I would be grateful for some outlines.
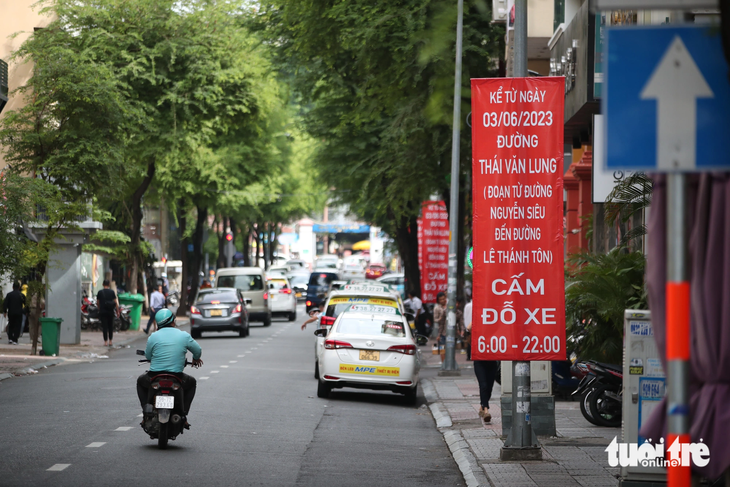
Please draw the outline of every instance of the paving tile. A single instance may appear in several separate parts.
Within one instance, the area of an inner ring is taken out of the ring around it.
[[[538,485],[530,478],[521,465],[517,464],[483,464],[482,466],[494,487],[538,487]]]
[[[574,479],[583,487],[617,487],[619,484],[619,480],[612,476],[575,476]]]
[[[463,395],[459,389],[453,381],[433,381],[434,386],[440,398],[444,400],[455,399],[463,399]]]
[[[488,438],[472,438],[466,440],[477,458],[480,460],[499,459],[500,451],[503,446],[502,440],[497,438],[490,439]]]

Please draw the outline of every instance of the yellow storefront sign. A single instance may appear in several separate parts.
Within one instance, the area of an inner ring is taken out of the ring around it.
[[[365,366],[349,364],[340,364],[339,371],[340,373],[365,375],[374,376],[386,376],[397,377],[400,373],[398,367],[369,366]]]

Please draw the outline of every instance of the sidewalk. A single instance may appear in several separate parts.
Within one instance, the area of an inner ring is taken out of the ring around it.
[[[147,336],[142,330],[130,330],[114,333],[114,348],[105,347],[102,330],[96,331],[82,331],[79,345],[60,345],[60,353],[57,357],[46,356],[30,356],[31,347],[29,333],[25,333],[19,340],[18,345],[8,345],[6,334],[0,334],[0,381],[11,377],[34,374],[40,370],[54,365],[84,361],[92,361],[109,358],[108,354],[111,350],[131,347],[133,343],[140,340],[139,346],[143,349]],[[178,318],[179,326],[185,326],[188,322],[188,318]],[[142,316],[141,325],[146,325],[148,317]],[[41,352],[41,344],[39,340],[38,351]]]
[[[578,401],[556,400],[555,409],[557,437],[539,437],[543,453],[543,461],[505,462],[499,460],[500,449],[503,445],[500,403],[501,387],[496,382],[490,402],[491,424],[485,426],[478,416],[479,406],[479,387],[473,372],[473,365],[457,350],[457,362],[463,374],[459,377],[439,377],[423,380],[421,384],[438,428],[441,432],[463,474],[468,486],[517,487],[617,487],[619,469],[609,467],[604,449],[615,436],[620,436],[620,429],[595,427],[583,418]],[[427,356],[427,368],[439,367],[440,360],[439,356]]]

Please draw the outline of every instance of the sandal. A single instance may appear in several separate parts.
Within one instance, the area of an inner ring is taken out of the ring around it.
[[[482,419],[483,419],[485,423],[490,423],[492,418],[488,408],[483,408],[483,412]]]

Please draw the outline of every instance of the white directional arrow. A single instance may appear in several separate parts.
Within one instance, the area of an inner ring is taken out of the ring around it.
[[[690,170],[696,168],[697,98],[713,98],[714,94],[679,36],[676,35],[640,94],[640,99],[657,99],[657,165],[659,169]]]

